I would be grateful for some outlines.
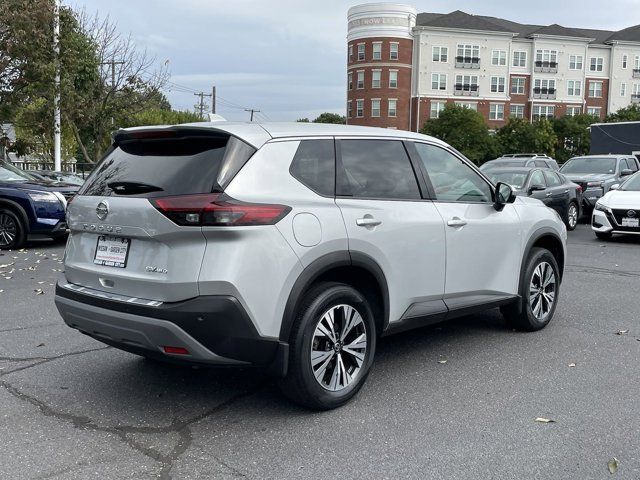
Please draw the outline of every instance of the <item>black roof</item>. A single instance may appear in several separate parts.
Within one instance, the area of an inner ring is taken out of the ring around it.
[[[614,41],[640,42],[640,25],[633,26],[619,31],[567,27],[556,24],[546,25],[537,25],[523,24],[496,17],[476,15],[472,15],[459,10],[446,14],[424,12],[417,15],[416,25],[428,27],[453,28],[484,31],[512,33],[516,37],[529,38],[533,35],[544,35],[580,38],[585,40],[594,39],[591,43],[602,44]]]

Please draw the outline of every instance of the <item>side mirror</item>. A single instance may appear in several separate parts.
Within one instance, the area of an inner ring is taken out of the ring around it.
[[[499,182],[496,185],[495,194],[494,207],[496,211],[501,211],[507,203],[513,203],[515,200],[515,195],[511,186],[505,183]]]
[[[632,170],[628,169],[623,169],[621,172],[621,176],[628,176],[634,173]]]
[[[618,190],[620,186],[621,185],[617,183],[615,184],[614,184],[610,186],[610,190]]]
[[[528,191],[529,196],[530,195],[534,192],[539,191],[543,191],[547,188],[546,187],[540,184],[534,184],[532,185],[531,185]]]

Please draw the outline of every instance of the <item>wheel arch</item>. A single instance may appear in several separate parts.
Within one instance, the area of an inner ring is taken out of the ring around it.
[[[560,276],[560,280],[562,280],[565,266],[565,250],[563,242],[556,231],[549,227],[544,227],[535,231],[533,235],[529,239],[524,250],[522,265],[520,276],[519,292],[521,291],[524,273],[526,266],[526,261],[530,254],[532,249],[538,247],[544,248],[551,252],[557,262]]]
[[[22,206],[16,202],[12,200],[4,198],[0,198],[0,208],[5,208],[9,209],[15,213],[20,219],[22,223],[25,230],[25,234],[29,233],[29,226],[30,224],[28,216],[26,212]]]
[[[304,269],[294,284],[289,294],[285,307],[279,337],[281,341],[288,342],[299,305],[306,292],[315,284],[322,281],[335,281],[353,286],[357,290],[364,295],[373,311],[379,335],[385,329],[389,318],[389,296],[386,278],[380,266],[372,257],[358,252],[340,251],[325,255],[315,260]]]

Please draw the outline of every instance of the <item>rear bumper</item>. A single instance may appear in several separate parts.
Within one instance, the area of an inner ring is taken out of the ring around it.
[[[218,365],[249,365],[261,367],[276,375],[285,375],[288,358],[288,345],[275,338],[260,337],[239,301],[231,296],[203,296],[175,303],[145,302],[139,299],[128,299],[63,283],[57,284],[55,303],[66,324],[98,340],[126,351],[183,362]],[[164,351],[165,346],[186,348],[189,354],[169,354]]]

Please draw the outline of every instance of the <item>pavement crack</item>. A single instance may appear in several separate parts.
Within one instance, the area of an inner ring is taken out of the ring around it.
[[[107,346],[72,352],[65,353],[60,355],[49,357],[44,356],[32,357],[16,357],[0,356],[0,361],[23,362],[31,362],[33,361],[38,362],[37,365],[51,361],[77,355],[108,349],[113,347]],[[20,370],[15,370],[7,373],[12,373]],[[29,368],[36,365],[32,365],[25,368]]]
[[[594,267],[581,265],[577,265],[567,264],[566,266],[568,271],[582,273],[591,273],[613,275],[617,276],[630,277],[640,277],[640,273],[638,272],[627,271],[617,270],[599,267]]]
[[[31,326],[21,327],[17,327],[5,329],[0,330],[0,333],[6,333],[10,332],[27,330],[32,329],[36,329],[44,327],[55,326],[60,325],[59,321],[54,323],[40,324]]]

